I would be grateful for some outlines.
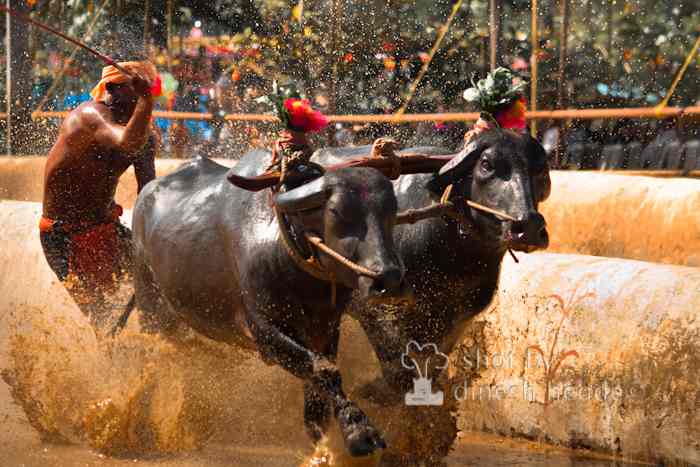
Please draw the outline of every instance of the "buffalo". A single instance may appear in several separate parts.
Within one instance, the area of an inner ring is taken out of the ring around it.
[[[406,279],[414,291],[416,299],[393,314],[394,319],[379,319],[382,307],[360,304],[349,310],[364,329],[381,363],[383,378],[364,389],[386,406],[395,406],[412,387],[416,372],[404,366],[402,358],[411,342],[424,346],[434,344],[436,349],[447,354],[454,350],[470,320],[489,305],[497,289],[501,261],[508,250],[530,252],[548,247],[548,235],[545,220],[538,210],[538,204],[547,198],[550,190],[547,157],[541,144],[528,135],[500,129],[493,129],[478,135],[437,174],[403,175],[393,183],[400,210],[416,210],[440,202],[448,186],[452,185],[449,198],[455,208],[447,215],[426,219],[412,225],[398,226],[394,232],[395,245],[406,266]],[[448,408],[441,415],[449,420],[442,434],[436,434],[441,424],[434,414],[423,418],[424,430],[405,426],[409,440],[399,443],[409,449],[401,453],[391,453],[392,440],[389,436],[389,450],[385,454],[387,465],[413,465],[422,462],[437,463],[447,454],[456,435],[456,426]],[[324,165],[336,164],[368,152],[368,147],[319,149],[311,160]],[[467,207],[466,199],[506,213],[510,220]],[[427,154],[445,154],[446,150],[433,147],[418,147],[404,150]],[[406,426],[411,415],[409,411],[401,419]],[[420,438],[434,436],[430,442]],[[427,452],[419,451],[428,444]]]
[[[304,381],[306,430],[316,442],[328,428],[331,414],[335,416],[349,454],[363,457],[385,446],[385,441],[360,408],[344,394],[335,361],[342,313],[354,296],[380,303],[393,303],[411,296],[405,284],[405,268],[395,248],[392,234],[396,218],[397,203],[390,180],[376,170],[368,168],[349,168],[326,173],[309,164],[298,169],[307,179],[273,194],[269,191],[251,192],[235,187],[227,179],[227,168],[205,158],[197,158],[171,174],[150,182],[140,193],[133,212],[134,270],[136,305],[141,311],[142,326],[148,331],[169,334],[182,322],[209,338],[257,351],[265,362],[278,365]],[[232,171],[240,175],[254,175],[270,163],[269,152],[255,151],[244,156]],[[306,231],[358,266],[353,268],[318,249],[316,243],[307,241]],[[326,277],[315,276],[308,271],[308,258],[314,258]]]

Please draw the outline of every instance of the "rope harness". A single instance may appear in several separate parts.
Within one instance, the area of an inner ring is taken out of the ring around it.
[[[377,279],[381,278],[381,273],[364,267],[352,261],[325,244],[322,238],[309,232],[301,231],[303,240],[314,246],[316,251],[312,247],[310,256],[304,255],[297,240],[292,233],[292,228],[283,212],[281,212],[276,204],[272,203],[274,214],[277,219],[283,246],[298,267],[313,277],[331,283],[331,302],[334,307],[337,302],[337,282],[335,273],[322,265],[316,252],[321,251],[340,264],[358,275]],[[271,194],[279,192],[291,171],[300,164],[312,165],[324,173],[323,167],[309,161],[311,154],[305,134],[299,133],[284,132],[281,138],[274,142],[272,160],[267,170],[278,168],[281,174],[278,185],[271,188]],[[451,199],[453,185],[449,184],[445,189],[439,202],[423,208],[409,209],[398,214],[396,220],[397,224],[412,224],[429,218],[447,215],[464,226],[470,226],[469,220]],[[399,143],[389,138],[378,138],[373,145],[370,157],[388,159],[391,164],[389,178],[395,180],[402,175],[401,157],[395,153]],[[469,200],[465,198],[464,203],[471,208],[482,211],[503,219],[515,222],[515,218],[505,213]],[[516,262],[520,262],[509,247],[508,251]]]

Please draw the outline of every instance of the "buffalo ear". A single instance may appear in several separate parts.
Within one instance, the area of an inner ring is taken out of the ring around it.
[[[445,164],[429,183],[428,188],[436,192],[441,192],[449,185],[454,183],[461,178],[472,169],[476,160],[480,155],[484,148],[478,141],[472,141],[466,145],[466,147],[456,155],[446,164]]]
[[[293,189],[289,191],[277,194],[274,198],[274,203],[282,212],[290,214],[301,211],[314,209],[323,205],[327,200],[330,195],[331,191],[326,185],[326,180],[323,176],[310,182]]]

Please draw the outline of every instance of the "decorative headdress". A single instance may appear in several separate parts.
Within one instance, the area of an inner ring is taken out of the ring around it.
[[[274,81],[272,94],[259,98],[258,102],[266,103],[272,106],[285,129],[280,132],[280,137],[273,143],[272,160],[268,168],[279,167],[285,179],[286,171],[301,163],[307,163],[313,153],[305,133],[321,131],[328,123],[328,118],[320,112],[312,108],[309,100],[303,98],[293,85],[281,87]]]
[[[524,92],[528,84],[509,68],[500,67],[476,83],[472,80],[472,87],[464,91],[463,97],[466,101],[476,104],[480,112],[480,117],[472,129],[465,136],[465,140],[470,140],[477,134],[497,126],[502,128],[513,129],[519,131],[524,131],[526,122],[525,118],[526,102]]]
[[[286,130],[304,133],[321,131],[328,123],[328,118],[320,112],[312,108],[309,100],[302,97],[294,85],[280,86],[274,81],[272,94],[258,99],[259,101],[273,106],[278,118],[284,126]]]

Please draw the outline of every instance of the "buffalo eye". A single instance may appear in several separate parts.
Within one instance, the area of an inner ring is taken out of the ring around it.
[[[494,170],[494,166],[493,165],[489,160],[485,158],[486,159],[482,159],[481,164],[481,170],[485,173],[490,173]]]

